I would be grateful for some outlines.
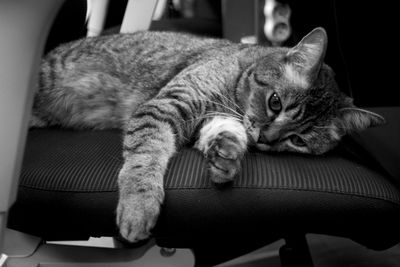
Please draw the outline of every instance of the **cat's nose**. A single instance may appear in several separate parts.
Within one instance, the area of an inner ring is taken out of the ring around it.
[[[279,139],[274,137],[273,137],[262,134],[259,138],[258,143],[262,143],[266,144],[271,145],[274,143]]]
[[[260,134],[258,142],[260,143],[264,143],[270,145],[277,142],[279,140],[280,136],[279,130],[271,128],[266,130],[265,130]]]

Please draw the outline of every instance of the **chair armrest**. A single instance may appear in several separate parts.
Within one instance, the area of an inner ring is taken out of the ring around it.
[[[120,32],[123,33],[130,33],[142,30],[148,30],[150,26],[153,16],[155,10],[157,5],[158,0],[129,0],[127,5],[121,27]]]
[[[41,0],[37,1],[25,0],[7,0],[0,2],[0,98],[0,222],[0,252],[2,241],[2,232],[4,228],[7,210],[14,201],[24,145],[26,137],[29,113],[31,109],[34,92],[36,75],[47,34],[54,18],[64,0]]]

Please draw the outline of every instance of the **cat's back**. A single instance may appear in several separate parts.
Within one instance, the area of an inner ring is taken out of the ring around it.
[[[157,85],[151,84],[152,87],[164,84],[183,69],[200,59],[204,58],[206,53],[217,50],[222,47],[234,45],[228,41],[219,39],[198,37],[193,35],[170,32],[161,32],[143,31],[131,34],[118,34],[95,37],[85,38],[60,45],[44,57],[41,68],[41,75],[46,79],[47,74],[52,74],[49,78],[56,82],[74,81],[80,76],[95,72],[101,72],[118,77],[126,83],[151,83],[157,78]]]
[[[169,60],[173,59],[177,62],[181,60],[189,61],[192,57],[196,57],[206,51],[220,47],[229,46],[231,43],[225,40],[210,38],[203,38],[192,35],[172,32],[161,32],[143,31],[131,34],[117,34],[85,38],[67,43],[61,45],[49,53],[43,60],[55,63],[59,63],[66,68],[68,64],[77,63],[91,65],[100,65],[103,63],[128,63],[130,64],[143,62],[150,63],[155,60]]]
[[[96,37],[85,38],[60,45],[45,56],[41,65],[38,82],[38,92],[35,97],[35,112],[49,118],[46,120],[55,124],[59,123],[75,127],[87,126],[88,122],[95,124],[94,128],[109,128],[125,120],[124,117],[131,113],[136,107],[155,96],[161,89],[177,75],[192,65],[200,64],[225,47],[232,47],[236,46],[228,41],[217,39],[196,37],[192,35],[167,32],[139,32],[132,34],[119,34]],[[104,117],[109,117],[113,123],[104,122]],[[74,117],[85,117],[78,120]]]

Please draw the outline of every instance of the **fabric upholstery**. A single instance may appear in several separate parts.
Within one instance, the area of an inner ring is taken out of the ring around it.
[[[166,197],[162,212],[154,232],[160,245],[172,247],[189,247],[216,239],[216,243],[232,239],[260,243],[278,239],[290,233],[322,233],[348,237],[374,249],[383,249],[400,241],[399,225],[400,205],[400,194],[388,177],[364,159],[353,153],[343,144],[337,149],[322,156],[249,152],[243,161],[241,173],[233,183],[218,189],[208,178],[206,161],[198,150],[185,148],[171,161],[165,179]],[[39,129],[29,131],[17,200],[10,212],[9,227],[42,236],[48,239],[69,239],[105,235],[116,235],[115,212],[118,196],[116,178],[122,162],[121,153],[122,134],[118,131],[78,131],[54,129]]]

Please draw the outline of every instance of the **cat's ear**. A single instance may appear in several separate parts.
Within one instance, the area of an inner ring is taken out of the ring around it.
[[[361,131],[365,129],[370,127],[374,127],[382,125],[386,123],[385,119],[380,115],[370,111],[356,107],[352,102],[352,98],[346,97],[345,103],[346,102],[345,106],[339,109],[339,116],[342,128],[347,133],[357,131]]]
[[[287,61],[289,65],[301,75],[305,77],[310,81],[313,81],[317,76],[321,66],[323,63],[327,46],[327,36],[326,32],[323,28],[319,27],[314,29],[308,34],[294,47],[289,50],[287,54]]]

